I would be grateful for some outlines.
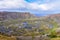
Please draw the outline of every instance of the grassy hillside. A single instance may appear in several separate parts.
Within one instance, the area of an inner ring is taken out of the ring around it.
[[[60,40],[60,30],[57,30],[58,28],[60,28],[59,26],[60,26],[60,20],[59,17],[60,15],[58,16],[55,15],[55,16],[46,16],[46,17],[39,17],[39,18],[34,18],[32,17],[32,18],[27,18],[27,19],[20,19],[20,18],[17,18],[17,19],[10,19],[9,21],[8,19],[4,20],[0,22],[0,33],[2,33],[2,35],[0,35],[0,38],[1,40],[16,40],[16,38],[14,38],[18,36],[18,37],[24,36],[24,38],[28,36],[30,37],[31,36],[32,37],[32,40],[36,37],[38,38],[39,37],[40,38],[41,37],[41,40],[44,39],[45,40],[45,38],[47,39],[48,38],[49,40]],[[8,37],[8,36],[12,36],[12,37]],[[25,18],[23,17],[23,18]],[[4,35],[6,35],[4,36]],[[14,36],[16,36],[14,37]],[[23,37],[22,38],[23,39]],[[14,14],[14,13],[13,13]],[[10,16],[11,16],[11,15]],[[13,16],[13,15],[12,15]],[[26,17],[27,17],[27,16]],[[58,35],[59,35],[59,36]],[[27,38],[26,39],[27,39]]]

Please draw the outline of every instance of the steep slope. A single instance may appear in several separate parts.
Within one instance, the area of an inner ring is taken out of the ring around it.
[[[52,19],[58,23],[60,23],[60,14],[54,14],[47,17],[51,19]]]
[[[55,26],[56,28],[57,24],[59,25],[60,24],[60,14],[53,14],[54,15],[42,16],[42,17],[38,17],[37,19],[35,15],[31,14],[29,12],[0,12],[1,15],[0,15],[1,18],[3,18],[5,20],[5,19],[9,19],[8,21],[3,21],[4,23],[3,23],[4,25],[0,27],[1,28],[0,30],[1,33],[8,34],[8,35],[18,35],[19,34],[19,35],[22,35],[27,32],[25,32],[25,29],[27,29],[27,31],[31,31],[32,29],[36,29],[40,31],[40,27],[42,30],[45,30],[43,32],[44,32],[49,29],[49,26],[51,28]],[[19,20],[19,19],[22,19],[22,20]],[[11,19],[13,19],[12,21]],[[56,24],[56,23],[58,23]],[[22,28],[24,28],[22,29]],[[24,30],[23,30],[24,29]],[[21,32],[22,31],[22,32]]]
[[[0,20],[9,19],[18,19],[18,18],[22,19],[26,19],[35,17],[35,15],[31,14],[28,12],[0,12]]]

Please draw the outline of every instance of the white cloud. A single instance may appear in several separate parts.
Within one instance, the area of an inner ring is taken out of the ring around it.
[[[0,9],[8,9],[21,8],[25,8],[31,10],[49,10],[54,9],[58,6],[56,6],[57,4],[60,8],[59,4],[60,5],[57,1],[57,3],[55,2],[56,3],[53,2],[51,3],[39,4],[37,2],[29,3],[23,0],[2,0],[4,1],[0,1]],[[45,1],[47,2],[51,1],[49,0]]]
[[[30,3],[27,5],[27,9],[31,9],[34,10],[38,9],[38,4],[34,3]]]
[[[37,10],[49,10],[53,8],[54,6],[54,4],[49,4],[45,3],[47,4],[43,4],[33,3],[29,3],[26,8],[28,9]]]
[[[24,4],[24,0],[2,0],[4,1],[0,1],[0,9],[2,9],[7,8],[5,9],[16,8],[25,7]]]
[[[56,1],[47,3],[41,4],[35,3],[37,2],[28,4],[27,8],[29,9],[36,10],[42,10],[47,11],[52,10],[50,11],[54,10],[58,10],[59,9],[60,11],[60,0],[58,0]]]
[[[39,5],[39,8],[43,10],[49,10],[53,8],[55,6],[52,4],[43,4]]]

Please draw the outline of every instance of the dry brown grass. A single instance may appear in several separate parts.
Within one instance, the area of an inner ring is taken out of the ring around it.
[[[0,36],[0,40],[16,40],[16,38],[14,37],[9,37],[1,35]]]
[[[59,36],[58,38],[53,38],[50,40],[60,40]]]

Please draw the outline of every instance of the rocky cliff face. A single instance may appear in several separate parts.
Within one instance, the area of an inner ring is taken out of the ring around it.
[[[60,14],[54,14],[47,17],[51,19],[52,19],[58,23],[60,23]]]
[[[9,19],[19,19],[17,18],[24,19],[36,17],[35,15],[31,14],[28,12],[0,12],[0,20]]]

